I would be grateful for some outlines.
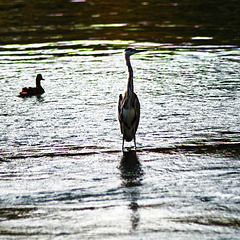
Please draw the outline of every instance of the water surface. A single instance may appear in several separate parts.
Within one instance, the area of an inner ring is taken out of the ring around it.
[[[222,1],[214,0],[198,0],[194,1],[188,0],[175,1],[163,0],[134,0],[130,2],[126,1],[97,0],[34,0],[30,1],[22,0],[15,0],[11,1],[0,1],[0,39],[1,43],[31,43],[47,41],[86,40],[86,39],[109,40],[134,40],[148,42],[159,42],[179,44],[185,43],[206,44],[235,44],[239,45],[240,37],[239,20],[240,22],[240,6],[237,0]]]
[[[233,24],[238,18],[234,0],[216,7],[223,15],[214,14],[210,11],[199,11],[205,6],[205,2],[191,4],[187,2],[151,1],[126,3],[122,2],[111,4],[107,1],[48,1],[48,5],[43,1],[13,1],[9,3],[0,3],[7,28],[0,24],[2,44],[0,48],[0,190],[0,239],[232,239],[239,239],[240,229],[240,149],[239,107],[240,83],[240,51],[235,32],[239,26]],[[148,50],[131,57],[134,73],[134,87],[141,104],[141,116],[137,136],[137,152],[132,150],[133,143],[126,144],[126,153],[121,151],[122,140],[117,119],[116,107],[119,94],[125,90],[127,77],[123,51],[127,45]],[[34,86],[34,79],[37,73],[41,73],[45,79],[42,83],[46,93],[39,97],[21,98],[17,96],[23,86]],[[234,28],[227,28],[224,19],[228,19]],[[233,10],[231,19],[226,12]],[[190,16],[193,18],[183,18],[179,16]],[[25,12],[27,7],[33,11]],[[208,19],[214,20],[207,24]]]
[[[228,239],[237,239],[239,232],[239,119],[239,48],[232,46],[203,46],[193,47],[118,41],[68,41],[51,43],[19,45],[6,45],[1,48],[1,141],[0,145],[1,151],[1,231],[2,239],[31,239],[40,238],[87,239],[91,238],[106,239],[137,239],[141,236],[151,239],[167,238],[182,239],[194,237],[196,239],[222,237]],[[122,50],[124,45],[132,45],[149,51],[132,57],[135,77],[135,90],[141,102],[141,119],[137,135],[138,152],[121,153],[121,137],[116,116],[116,103],[119,95],[126,87],[126,71]],[[46,80],[42,83],[46,93],[40,97],[18,98],[17,93],[24,85],[32,85],[35,74],[41,72]],[[99,45],[102,49],[96,50]]]

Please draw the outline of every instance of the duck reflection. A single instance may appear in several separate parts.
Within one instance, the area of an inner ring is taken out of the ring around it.
[[[36,96],[37,101],[39,102],[43,102],[44,100],[45,99],[41,96]]]
[[[140,197],[140,191],[139,187],[142,183],[141,184],[143,173],[142,168],[135,151],[130,151],[126,152],[123,152],[123,155],[121,160],[119,170],[120,168],[122,183],[123,187],[125,187],[125,193],[126,199],[130,202],[129,207],[132,210],[130,220],[131,220],[132,230],[136,229],[138,225],[140,220],[140,216],[138,210],[139,206],[137,202]]]

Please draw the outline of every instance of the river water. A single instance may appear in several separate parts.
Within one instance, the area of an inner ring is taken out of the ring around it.
[[[210,2],[221,15],[211,13],[204,1],[192,4],[187,1],[182,3],[165,1],[135,1],[131,3],[103,1],[48,1],[49,5],[44,1],[14,1],[1,3],[3,20],[0,27],[2,34],[0,38],[3,43],[0,47],[0,152],[0,239],[240,239],[240,82],[240,52],[236,30],[239,9],[233,0],[220,6]],[[131,57],[134,74],[134,87],[141,104],[141,116],[137,136],[137,152],[132,149],[133,143],[127,143],[125,152],[121,151],[122,140],[117,119],[117,98],[126,88],[127,75],[123,52],[126,45],[148,50]],[[39,72],[46,79],[41,83],[46,92],[40,97],[19,98],[17,93],[25,86],[34,86],[34,79]],[[227,29],[226,19],[231,20],[231,29]],[[232,10],[232,16],[227,14]]]

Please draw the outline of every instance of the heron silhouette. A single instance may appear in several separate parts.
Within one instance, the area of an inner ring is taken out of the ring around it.
[[[134,140],[134,147],[136,151],[136,137],[135,137],[137,129],[139,124],[140,114],[140,104],[139,100],[137,96],[134,92],[133,81],[133,72],[132,67],[130,61],[130,56],[137,53],[145,51],[146,50],[138,50],[134,48],[130,47],[129,47],[125,49],[125,57],[126,63],[128,70],[128,78],[127,89],[123,95],[121,94],[119,95],[118,108],[118,118],[122,135],[122,150],[124,150],[124,139],[128,142]]]

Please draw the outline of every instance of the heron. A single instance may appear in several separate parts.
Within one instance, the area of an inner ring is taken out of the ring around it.
[[[137,53],[145,51],[146,50],[138,50],[134,48],[130,47],[129,47],[124,50],[126,63],[128,70],[128,76],[127,89],[124,93],[119,95],[118,108],[118,119],[120,124],[120,128],[122,135],[122,149],[124,152],[124,139],[128,142],[134,140],[134,148],[136,151],[136,137],[135,137],[137,129],[139,124],[140,114],[140,104],[139,100],[137,96],[134,92],[133,81],[133,70],[130,61],[130,56]]]
[[[36,79],[36,87],[25,87],[19,92],[19,96],[23,96],[21,97],[27,96],[40,95],[44,93],[45,92],[41,85],[41,80],[44,80],[41,74],[37,74]]]

